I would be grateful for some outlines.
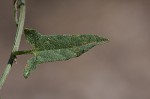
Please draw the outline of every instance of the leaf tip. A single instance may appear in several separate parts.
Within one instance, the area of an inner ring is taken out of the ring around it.
[[[109,41],[109,39],[104,37],[98,36],[97,38],[97,42],[102,43],[108,43]]]
[[[25,70],[24,69],[24,74],[23,75],[26,80],[29,76],[30,75],[29,71]]]
[[[26,64],[23,75],[26,80],[28,78],[30,74],[30,72],[28,68],[27,69],[28,66]]]

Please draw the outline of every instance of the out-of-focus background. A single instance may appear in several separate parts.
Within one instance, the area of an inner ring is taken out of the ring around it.
[[[40,65],[36,71],[26,80],[23,77],[23,70],[27,60],[30,56],[19,56],[16,65],[15,62],[1,93],[2,97],[5,99],[150,99],[150,44],[149,46],[150,38],[150,0],[26,0],[27,4],[27,10],[25,26],[33,28],[44,34],[89,34],[89,33],[103,36],[109,38],[110,42],[101,46],[95,47],[88,52],[84,54],[80,57],[72,59],[68,61],[63,61],[51,63],[47,63]],[[0,75],[4,69],[10,54],[15,35],[16,28],[15,23],[13,17],[13,0],[1,0],[0,3]],[[20,49],[30,49],[31,47],[25,41],[24,37],[23,35],[21,44]]]

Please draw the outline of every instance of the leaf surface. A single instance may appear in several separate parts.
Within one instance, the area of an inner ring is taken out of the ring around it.
[[[33,48],[32,51],[34,57],[33,57],[27,61],[27,65],[24,70],[24,76],[26,79],[30,75],[31,71],[35,70],[38,64],[44,63],[47,62],[51,62],[58,61],[67,60],[71,58],[77,57],[88,51],[88,50],[97,45],[105,42],[109,40],[108,39],[101,37],[100,37],[96,35],[87,34],[77,35],[42,35],[36,31],[31,29],[25,29],[24,31],[27,42],[31,44]]]

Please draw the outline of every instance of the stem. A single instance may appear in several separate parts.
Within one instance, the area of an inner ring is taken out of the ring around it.
[[[18,3],[17,5],[18,1],[19,0],[14,0],[14,19],[15,17],[16,26],[18,26]]]
[[[33,51],[35,50],[25,50],[21,51],[17,51],[13,53],[14,56],[26,54],[33,54]]]
[[[7,77],[11,69],[13,63],[16,57],[17,56],[13,54],[13,52],[18,51],[20,43],[23,30],[24,26],[25,16],[25,0],[18,0],[16,1],[20,3],[18,3],[18,8],[20,13],[19,14],[18,27],[17,28],[16,35],[12,51],[9,59],[5,69],[0,79],[0,91],[2,88],[3,84],[4,84]]]

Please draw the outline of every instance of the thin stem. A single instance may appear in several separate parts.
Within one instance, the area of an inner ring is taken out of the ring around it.
[[[33,54],[33,50],[24,50],[22,51],[17,51],[13,53],[14,56],[26,54]]]
[[[7,77],[11,69],[13,63],[16,57],[17,56],[13,54],[13,52],[18,51],[20,43],[23,30],[24,26],[25,16],[25,0],[18,0],[19,4],[18,3],[18,8],[20,13],[19,14],[18,27],[17,28],[16,35],[12,51],[9,59],[5,69],[0,79],[0,91],[2,88],[3,84],[4,84]]]
[[[16,26],[18,26],[18,3],[17,5],[18,1],[19,0],[14,0],[14,15]]]

